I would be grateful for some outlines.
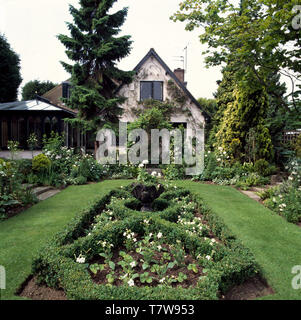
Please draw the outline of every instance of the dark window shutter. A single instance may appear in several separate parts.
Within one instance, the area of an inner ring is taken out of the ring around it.
[[[142,101],[147,99],[151,99],[152,97],[152,82],[141,82],[140,85],[140,100]]]
[[[158,81],[154,81],[156,82],[153,82],[153,99],[161,101],[163,100],[163,83]]]

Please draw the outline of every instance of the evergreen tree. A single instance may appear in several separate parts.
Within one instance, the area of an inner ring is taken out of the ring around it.
[[[20,73],[20,60],[17,54],[11,49],[9,44],[4,36],[0,34],[0,102],[9,102],[17,100],[17,96],[18,88],[22,81]]]
[[[219,130],[220,125],[223,119],[224,113],[227,108],[228,104],[234,102],[235,98],[233,92],[235,87],[234,76],[233,77],[234,71],[232,65],[229,63],[222,71],[223,76],[222,80],[217,82],[218,86],[217,92],[215,93],[216,105],[216,111],[212,117],[212,120],[209,128],[210,132],[208,137],[207,144],[209,147],[213,147],[216,145],[217,139],[216,141],[217,133]],[[208,131],[208,128],[205,129]]]
[[[261,159],[265,159],[269,161],[273,160],[272,140],[268,129],[265,125],[264,126],[268,108],[268,96],[266,93],[265,89],[259,86],[255,87],[250,84],[243,87],[236,86],[233,92],[235,98],[233,102],[229,102],[223,114],[223,118],[220,124],[217,134],[217,145],[221,147],[230,155],[232,159],[244,161],[255,161]],[[250,146],[250,142],[256,144]],[[253,155],[249,155],[251,151]]]
[[[63,43],[66,48],[66,53],[69,59],[76,62],[72,65],[62,62],[63,67],[71,74],[71,79],[72,87],[70,99],[64,101],[68,107],[78,110],[78,118],[71,121],[81,125],[85,128],[96,130],[102,127],[106,124],[116,123],[123,110],[117,106],[123,102],[124,98],[115,96],[115,89],[122,83],[130,83],[132,80],[133,72],[127,72],[119,70],[116,66],[116,63],[129,54],[131,45],[130,36],[117,37],[121,27],[124,22],[127,15],[127,7],[112,14],[107,13],[117,0],[80,0],[80,8],[77,9],[70,5],[70,12],[73,17],[74,23],[67,23],[71,36],[61,35],[58,36],[59,40]]]
[[[55,84],[50,81],[46,81],[42,82],[38,80],[34,80],[26,83],[22,89],[22,99],[23,101],[35,99],[36,95],[42,95],[54,88],[57,84]]]

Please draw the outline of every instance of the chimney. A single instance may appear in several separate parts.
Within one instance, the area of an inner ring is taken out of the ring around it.
[[[184,78],[185,70],[180,68],[178,68],[174,70],[174,73],[179,80],[186,86],[187,84],[188,83],[184,81]]]

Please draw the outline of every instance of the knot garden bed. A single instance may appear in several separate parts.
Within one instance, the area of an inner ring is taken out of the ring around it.
[[[69,299],[106,300],[143,300],[185,300],[218,299],[232,287],[260,274],[260,270],[252,254],[237,240],[220,219],[205,205],[200,197],[184,189],[173,186],[165,186],[165,190],[152,204],[153,212],[141,212],[141,202],[132,195],[133,185],[123,188],[115,189],[99,199],[73,219],[63,232],[56,235],[39,253],[33,262],[33,273],[39,282],[53,288],[62,288]]]

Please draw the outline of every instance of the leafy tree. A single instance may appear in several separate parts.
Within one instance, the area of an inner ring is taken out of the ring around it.
[[[71,74],[71,79],[72,87],[70,99],[65,101],[66,105],[73,109],[78,109],[78,118],[69,121],[81,125],[85,128],[95,130],[102,127],[107,123],[116,123],[118,120],[118,116],[122,113],[122,109],[118,106],[125,98],[115,96],[115,90],[120,83],[130,83],[132,80],[133,72],[127,72],[119,70],[116,66],[117,62],[129,54],[131,45],[130,36],[125,36],[117,37],[121,27],[125,20],[127,13],[127,7],[110,15],[108,12],[117,0],[80,0],[80,9],[77,9],[70,4],[70,12],[73,17],[74,23],[67,23],[71,36],[59,35],[58,38],[66,48],[66,53],[69,59],[76,62],[72,65],[62,62],[63,67]]]
[[[17,94],[18,88],[22,81],[20,73],[20,61],[19,57],[11,48],[4,35],[0,35],[0,102],[8,102],[17,100]]]
[[[204,111],[205,111],[212,117],[214,116],[218,109],[218,108],[217,104],[216,99],[199,98],[198,101],[198,102],[202,107]]]
[[[209,48],[205,53],[207,66],[213,66],[231,62],[235,67],[235,83],[246,83],[250,78],[264,87],[269,95],[273,96],[282,107],[288,112],[296,111],[300,114],[300,101],[299,96],[301,91],[294,89],[300,87],[297,82],[300,78],[301,66],[298,61],[301,53],[301,45],[300,30],[293,29],[292,22],[296,14],[293,10],[294,5],[298,4],[299,0],[241,0],[240,5],[236,6],[234,1],[222,0],[186,0],[180,3],[180,10],[171,18],[175,21],[187,21],[186,29],[191,30],[200,27],[203,31],[200,37],[202,43],[208,44]],[[285,76],[293,83],[292,88],[287,97],[283,97],[275,86],[271,85],[268,75],[272,72]]]
[[[211,120],[206,123],[205,138],[205,140],[207,144],[208,145],[210,145],[210,141],[209,137],[210,133],[211,132],[214,125],[214,121],[213,120],[216,113],[218,109],[218,105],[217,104],[216,99],[199,98],[198,101],[204,111],[205,111],[211,116]],[[209,140],[209,144],[208,143],[208,139]]]
[[[34,80],[26,83],[22,89],[22,100],[26,101],[27,100],[31,100],[35,99],[36,95],[36,94],[41,96],[53,88],[58,85],[50,81],[44,81]]]

